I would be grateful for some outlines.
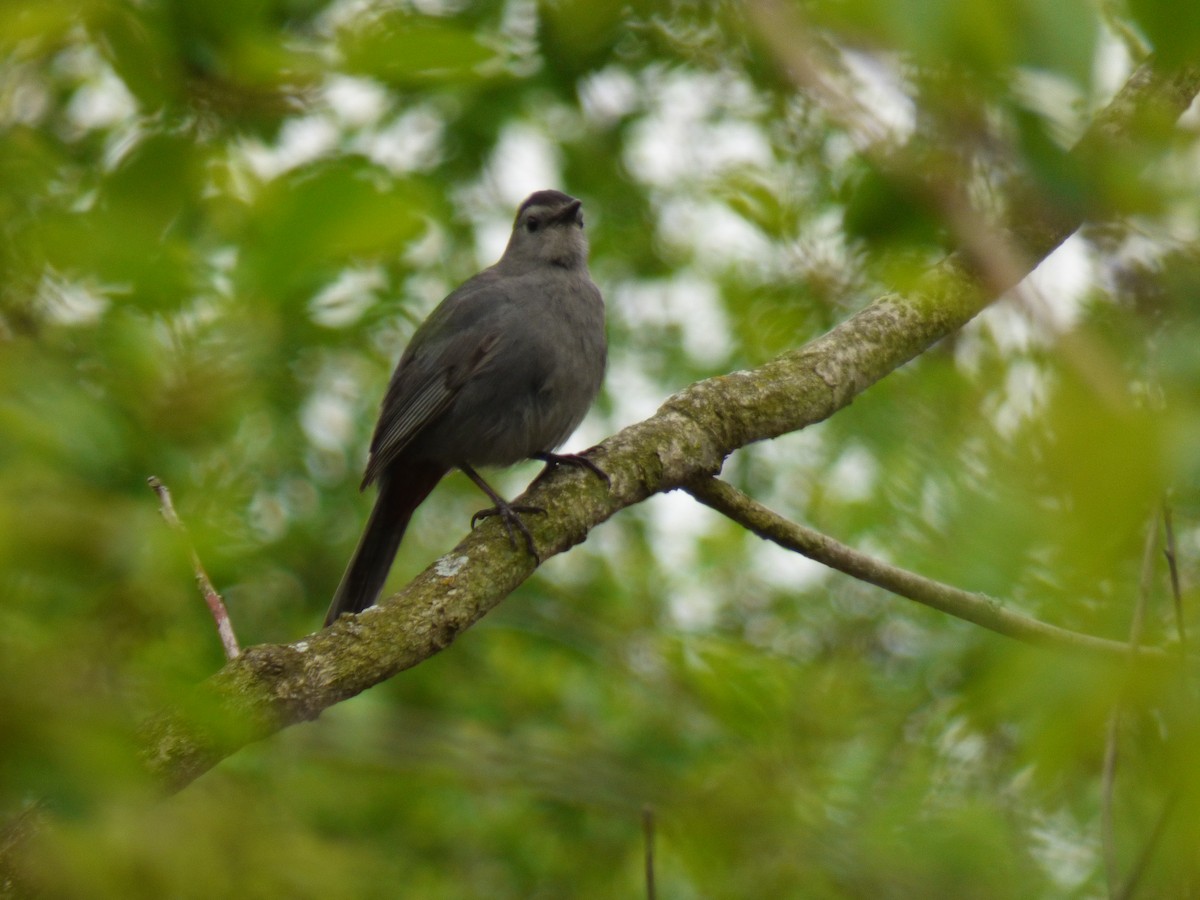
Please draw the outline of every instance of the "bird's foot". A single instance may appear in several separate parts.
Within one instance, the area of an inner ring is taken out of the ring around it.
[[[501,516],[513,548],[517,547],[514,529],[520,531],[524,538],[527,549],[537,562],[541,561],[531,533],[518,514],[522,512],[529,513],[546,513],[543,508],[534,506],[514,505],[507,502],[467,463],[458,463],[459,467],[493,502],[494,506],[475,513],[471,520],[472,530],[480,520],[495,516]]]
[[[506,529],[511,543],[514,549],[517,545],[514,529],[522,534],[528,551],[536,560],[540,560],[532,535],[527,526],[520,517],[519,513],[532,514],[545,514],[546,510],[541,507],[526,505],[514,505],[503,501],[494,506],[477,512],[471,517],[471,524],[472,530],[482,520],[497,516],[501,518]]]
[[[547,452],[533,454],[533,458],[546,462],[546,468],[535,478],[535,483],[559,466],[564,465],[588,470],[604,481],[606,486],[611,487],[610,477],[594,462],[583,454],[558,454]]]

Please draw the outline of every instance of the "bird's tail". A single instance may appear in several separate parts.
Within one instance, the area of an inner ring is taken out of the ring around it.
[[[404,471],[380,477],[378,495],[367,524],[335,594],[325,620],[326,628],[342,614],[360,612],[373,604],[382,589],[405,531],[414,511],[447,472],[443,467],[430,463],[408,465]]]

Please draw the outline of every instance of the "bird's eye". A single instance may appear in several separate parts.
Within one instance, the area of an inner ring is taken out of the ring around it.
[[[537,231],[540,225],[539,221],[535,218],[530,217],[526,222],[526,228],[528,232],[533,233]]]

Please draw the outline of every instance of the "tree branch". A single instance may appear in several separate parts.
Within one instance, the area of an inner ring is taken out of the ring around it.
[[[611,491],[585,473],[559,470],[534,485],[518,502],[544,507],[548,512],[529,523],[544,560],[583,541],[590,529],[626,507],[719,471],[726,456],[740,447],[804,428],[833,414],[872,384],[966,323],[995,297],[980,288],[970,265],[957,253],[921,278],[906,297],[889,293],[821,337],[758,368],[702,380],[668,399],[655,415],[618,433],[593,451],[612,480]],[[486,523],[391,598],[355,617],[345,617],[329,629],[291,644],[252,646],[203,683],[186,702],[145,722],[140,733],[144,761],[150,770],[176,789],[185,785],[241,746],[295,723],[315,718],[323,709],[356,694],[435,654],[500,602],[532,573],[535,564],[523,549],[512,550],[499,524]],[[1082,144],[1089,147],[1122,138],[1150,108],[1173,119],[1182,113],[1200,88],[1200,69],[1164,74],[1145,65],[1134,74]],[[1054,221],[1025,222],[1020,244],[1028,256],[1026,270],[1051,251],[1081,222],[1063,215]]]
[[[157,476],[150,476],[147,480],[148,484],[160,499],[160,512],[170,527],[180,533],[187,541],[189,553],[197,585],[213,618],[227,661],[236,658],[241,652],[224,600],[216,589],[207,573],[182,521],[175,510],[169,489]]]
[[[728,484],[715,478],[701,478],[684,487],[694,498],[765,539],[860,580],[997,633],[1029,644],[1083,654],[1110,662],[1127,662],[1135,655],[1141,661],[1167,662],[1169,656],[1162,650],[1088,635],[1048,624],[1005,608],[995,598],[953,587],[872,558],[815,530],[786,519]]]

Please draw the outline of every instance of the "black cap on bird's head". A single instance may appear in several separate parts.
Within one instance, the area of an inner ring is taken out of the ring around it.
[[[533,210],[538,211],[533,220],[556,221],[567,221],[571,224],[582,226],[582,215],[573,215],[580,212],[582,202],[558,190],[540,190],[530,195],[521,205],[518,210],[514,227],[521,222],[523,216]]]
[[[518,210],[517,217],[528,208],[533,206],[562,207],[574,203],[580,203],[576,199],[560,191],[548,189],[535,192],[525,199]]]

